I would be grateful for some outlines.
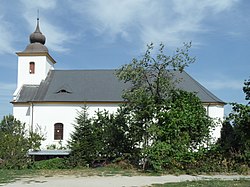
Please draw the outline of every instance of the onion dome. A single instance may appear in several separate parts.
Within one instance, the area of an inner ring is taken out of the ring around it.
[[[36,43],[36,42],[40,43],[44,45],[46,40],[45,36],[41,33],[39,26],[39,18],[37,18],[37,24],[36,29],[30,36],[30,43]]]
[[[46,46],[44,45],[46,40],[46,38],[42,33],[40,30],[39,23],[39,18],[37,18],[37,25],[35,30],[30,36],[30,43],[23,52],[28,53],[46,52],[48,52],[48,50]]]

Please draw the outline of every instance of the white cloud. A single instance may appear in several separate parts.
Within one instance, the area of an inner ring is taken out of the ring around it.
[[[144,43],[155,42],[153,43],[163,42],[171,46],[178,46],[183,42],[193,40],[195,39],[196,35],[202,32],[207,32],[209,28],[207,28],[202,24],[203,20],[219,14],[231,9],[240,0],[219,0],[221,1],[207,0],[198,1],[196,0],[171,0],[167,1],[161,0],[156,1],[148,0],[126,0],[122,1],[118,0],[101,1],[99,0],[79,1],[75,2],[69,0],[70,5],[77,11],[82,14],[84,19],[88,18],[90,23],[89,27],[94,27],[98,34],[108,35],[112,40],[118,36],[119,36],[125,39],[130,40],[139,38]],[[134,38],[130,38],[136,33],[138,35]],[[194,41],[194,43],[199,43],[199,41]]]
[[[82,15],[80,20],[88,21],[88,25],[82,24],[84,28],[94,29],[96,34],[104,36],[108,41],[112,41],[119,37],[131,42],[140,42],[144,44],[152,42],[157,43],[161,42],[165,43],[169,46],[179,46],[183,42],[192,40],[194,44],[198,43],[197,34],[207,32],[210,28],[202,24],[204,20],[229,10],[241,0],[221,0],[217,1],[211,0],[204,0],[200,1],[194,0],[159,0],[155,1],[149,0],[110,0],[106,1],[98,0],[65,1],[53,0],[36,0],[31,2],[27,0],[19,0],[21,6],[15,6],[21,9],[16,12],[22,12],[25,19],[29,24],[29,29],[32,33],[35,28],[35,20],[38,8],[40,10],[41,26],[41,31],[46,35],[48,48],[54,51],[63,52],[68,50],[65,44],[74,40],[74,34],[70,34],[65,31],[65,25],[60,26],[51,21],[50,16],[55,12],[66,10],[60,13],[65,14],[72,9]],[[0,54],[9,53],[15,51],[13,47],[14,40],[10,22],[5,19],[4,15],[7,15],[7,10],[4,9],[4,5],[0,5]],[[73,16],[71,22],[75,22]],[[231,31],[230,32],[235,34],[235,32]]]
[[[43,9],[54,9],[56,7],[57,1],[58,0],[38,0],[34,1],[31,3],[30,1],[26,0],[21,0],[19,1],[23,3],[22,4],[26,7],[26,9],[30,10],[31,8],[34,12],[34,10]]]
[[[5,20],[3,15],[1,13],[0,16],[0,37],[1,35],[0,40],[0,54],[11,53],[13,53],[14,49],[12,45],[13,39],[12,35],[9,31],[10,29],[8,28],[10,28],[9,24]]]
[[[54,51],[60,52],[64,52],[69,50],[68,48],[64,46],[64,44],[71,41],[72,39],[72,37],[68,34],[64,32],[62,28],[57,27],[48,22],[43,20],[45,22],[42,24],[44,29],[42,29],[47,40],[46,46],[50,49]]]
[[[126,38],[128,34],[128,30],[131,25],[136,27],[137,21],[137,17],[141,17],[143,15],[138,14],[145,5],[149,0],[143,1],[145,0],[136,0],[138,1],[130,0],[121,1],[113,0],[105,1],[93,0],[88,1],[81,1],[75,2],[69,1],[69,2],[74,10],[83,15],[83,18],[89,18],[91,25],[88,26],[93,26],[96,31],[100,34],[104,33],[113,36],[120,35]]]
[[[221,1],[207,0],[200,1],[194,0],[187,0],[189,1],[183,0],[173,0],[174,4],[174,9],[176,12],[185,16],[187,15],[190,16],[196,16],[192,18],[196,20],[196,21],[201,19],[206,16],[212,16],[212,14],[214,14],[222,12],[226,10],[228,10],[236,3],[240,1],[238,0],[219,0]]]

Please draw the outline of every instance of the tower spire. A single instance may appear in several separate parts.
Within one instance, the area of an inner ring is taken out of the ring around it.
[[[38,9],[37,21],[37,25],[35,30],[30,36],[30,43],[36,43],[36,42],[40,43],[44,45],[46,40],[45,36],[44,36],[40,30],[39,23],[39,11]]]
[[[31,34],[29,38],[30,39],[30,43],[26,48],[24,51],[25,52],[48,52],[48,50],[46,46],[45,47],[46,38],[42,33],[40,30],[39,23],[39,11],[38,9],[37,16],[37,21],[35,31],[32,33]]]
[[[37,26],[36,31],[38,29],[40,33],[39,22],[39,9],[37,9]]]
[[[39,20],[39,9],[37,9],[37,20]]]

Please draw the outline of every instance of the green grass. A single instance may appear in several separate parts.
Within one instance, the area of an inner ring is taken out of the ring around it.
[[[12,182],[18,179],[19,178],[35,175],[37,172],[33,170],[24,169],[22,170],[12,170],[4,169],[0,169],[0,186],[3,183],[7,183]]]
[[[231,181],[215,180],[204,180],[202,181],[192,181],[176,183],[156,184],[152,186],[156,187],[237,187],[250,187],[250,180],[235,180]]]

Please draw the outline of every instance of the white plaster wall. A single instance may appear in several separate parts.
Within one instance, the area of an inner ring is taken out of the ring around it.
[[[17,89],[20,89],[23,84],[40,84],[41,80],[43,80],[46,78],[47,74],[50,69],[53,69],[53,63],[46,57],[48,56],[19,56],[18,59],[18,72]],[[29,64],[30,62],[34,62],[35,64],[35,72],[34,74],[30,74],[29,69]]]
[[[208,115],[209,116],[214,119],[214,120],[217,124],[215,128],[212,132],[212,138],[213,136],[214,140],[217,140],[219,137],[220,139],[220,132],[222,127],[222,123],[224,119],[224,106],[220,105],[205,105],[206,110]]]
[[[22,121],[20,122],[25,123],[25,126],[27,130],[31,130],[30,123],[31,125],[31,119],[29,115],[27,115],[29,108],[29,104],[19,104],[15,105],[14,103],[13,108],[13,114],[16,119]]]
[[[39,126],[43,135],[44,134],[46,140],[42,142],[41,149],[47,149],[47,146],[54,145],[59,146],[59,140],[54,140],[54,123],[63,123],[64,127],[62,146],[67,146],[67,140],[70,140],[70,135],[74,129],[73,125],[75,122],[75,118],[78,116],[77,111],[81,111],[83,104],[33,104],[33,129]],[[29,129],[31,129],[32,113],[32,107],[26,104],[27,105],[23,105],[17,104],[19,105],[14,105],[13,109],[13,113],[16,118],[25,123],[28,124]],[[118,105],[116,104],[87,104],[89,116],[93,116],[96,111],[105,109],[112,113],[117,111]],[[219,105],[205,105],[207,112],[210,117],[214,118],[214,121],[223,120],[224,114],[224,107]],[[216,139],[220,137],[221,122],[218,125],[212,133],[212,136]],[[30,108],[30,115],[27,115],[27,113],[29,106]]]
[[[83,109],[80,107],[84,105],[71,105],[49,104],[34,104],[33,111],[34,116],[33,117],[33,124],[34,128],[39,126],[46,139],[42,144],[42,149],[46,149],[48,147],[46,146],[55,145],[60,146],[60,141],[58,140],[54,140],[54,124],[57,123],[63,123],[64,126],[63,139],[61,142],[63,146],[67,146],[67,140],[71,139],[70,138],[70,134],[73,132],[74,128],[73,125],[75,122],[75,118],[78,116],[77,111],[81,111]],[[93,116],[98,109],[101,110],[105,109],[111,112],[115,112],[117,109],[117,105],[109,104],[102,105],[98,104],[99,105],[91,104],[92,105],[87,105],[88,107],[88,112],[89,116]]]
[[[49,71],[54,69],[54,63],[50,61],[48,57],[46,55],[46,62],[47,62],[45,66],[46,67],[45,71],[46,77]]]

